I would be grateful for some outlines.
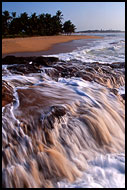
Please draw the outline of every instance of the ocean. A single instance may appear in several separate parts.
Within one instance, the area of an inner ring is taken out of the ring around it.
[[[87,35],[102,36],[104,40],[100,39],[94,39],[82,40],[78,40],[71,42],[76,48],[76,49],[71,52],[67,53],[61,53],[53,55],[54,54],[50,55],[53,56],[57,57],[61,60],[65,61],[69,61],[78,60],[82,62],[87,62],[92,65],[92,62],[106,63],[121,62],[125,62],[125,33],[77,33],[77,35]],[[104,156],[101,155],[97,157],[91,161],[89,163],[90,168],[85,173],[84,171],[83,177],[78,179],[76,182],[71,184],[66,182],[60,182],[58,183],[58,187],[67,188],[120,188],[125,187],[125,156],[122,152],[121,154],[107,154]],[[123,86],[119,88],[119,94],[124,93],[125,95],[125,86]]]
[[[125,33],[92,33],[84,33],[84,35],[88,35],[99,36],[103,37],[103,39],[87,39],[75,40],[71,42],[65,43],[63,43],[67,46],[71,46],[76,48],[73,51],[65,53],[53,54],[50,55],[53,56],[57,57],[62,60],[67,61],[75,59],[78,60],[85,62],[96,62],[105,63],[120,62],[124,62],[125,60]],[[83,33],[77,33],[77,35],[83,35]]]
[[[125,188],[125,104],[123,96],[125,93],[125,33],[103,33],[86,34],[84,35],[93,35],[102,36],[102,39],[87,39],[77,40],[61,44],[62,48],[70,47],[68,52],[57,52],[57,50],[49,53],[43,54],[42,58],[33,58],[23,60],[18,65],[18,59],[12,58],[8,58],[8,64],[5,58],[2,67],[2,162],[2,187],[21,187],[26,188],[45,187],[68,188]]]
[[[55,45],[57,46],[49,51],[48,52],[47,50],[45,55],[44,52],[42,56],[47,56],[51,57],[53,56],[59,58],[60,60],[67,61],[80,60],[78,61],[91,63],[93,62],[106,63],[121,62],[125,62],[125,34],[124,32],[122,33],[77,33],[77,35],[100,36],[104,38],[102,39],[87,39],[75,40],[71,42],[64,43],[61,45]],[[120,94],[121,93],[125,93],[125,86],[121,86],[119,89]],[[68,49],[68,52],[64,53],[58,53],[61,49],[65,51],[67,51],[63,49]],[[56,52],[56,54],[51,53],[53,52]],[[71,52],[70,50],[71,48]],[[50,56],[49,54],[50,52]]]

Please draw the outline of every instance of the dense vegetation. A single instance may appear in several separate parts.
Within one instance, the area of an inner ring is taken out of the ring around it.
[[[30,16],[25,12],[20,14],[20,16],[16,17],[16,12],[12,12],[11,15],[8,11],[4,11],[3,13],[2,11],[2,37],[6,37],[27,36],[34,36],[53,35],[57,35],[61,33],[65,33],[68,34],[74,32],[75,32],[75,25],[69,20],[62,23],[63,16],[61,11],[57,11],[56,14],[57,15],[51,16],[51,14],[41,14],[37,16],[36,13],[34,13]]]

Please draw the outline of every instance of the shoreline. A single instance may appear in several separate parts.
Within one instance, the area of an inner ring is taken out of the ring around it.
[[[9,54],[23,54],[27,53],[30,54],[35,53],[35,54],[40,52],[40,54],[49,50],[53,47],[55,46],[53,45],[58,45],[66,42],[70,42],[74,40],[87,39],[100,39],[104,37],[81,35],[73,35],[69,36],[69,35],[67,36],[47,36],[35,37],[17,38],[7,38],[2,40],[2,57],[3,57]]]

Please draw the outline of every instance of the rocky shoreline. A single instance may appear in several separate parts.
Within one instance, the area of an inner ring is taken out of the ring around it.
[[[59,76],[60,77],[68,78],[75,77],[79,77],[87,81],[93,81],[104,86],[108,88],[116,95],[118,95],[118,90],[116,89],[125,84],[125,64],[124,62],[118,63],[107,64],[102,64],[98,62],[92,63],[93,64],[87,63],[82,63],[79,61],[74,60],[69,62],[60,61],[58,58],[52,57],[22,57],[8,56],[2,59],[2,65],[8,65],[8,70],[12,72],[11,73],[23,75],[26,74],[34,73],[38,73],[42,72],[43,67],[44,68],[47,75],[53,80],[58,81]],[[12,89],[7,82],[3,81],[2,82],[2,105],[5,105],[11,101],[13,96],[12,93]],[[125,94],[121,94],[122,99],[125,99]]]
[[[19,57],[9,56],[2,59],[2,188],[37,188],[58,187],[58,182],[65,179],[73,183],[77,178],[82,176],[83,172],[89,168],[89,161],[100,155],[112,154],[124,152],[125,147],[125,142],[124,138],[125,134],[125,94],[120,95],[118,91],[119,87],[125,85],[125,63],[102,64],[97,62],[93,63],[85,63],[74,60],[66,62],[53,57]]]

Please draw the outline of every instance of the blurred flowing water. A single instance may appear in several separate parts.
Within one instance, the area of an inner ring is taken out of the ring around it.
[[[73,188],[116,188],[125,187],[125,158],[124,154],[125,150],[125,105],[122,96],[125,84],[124,73],[124,67],[115,66],[115,68],[105,65],[109,60],[104,64],[99,63],[96,67],[88,66],[94,63],[87,63],[87,65],[81,60],[74,59],[67,62],[60,61],[49,66],[39,66],[37,72],[25,72],[18,69],[20,65],[12,64],[2,66],[2,130],[2,187],[9,188],[35,188],[40,187]],[[94,80],[90,80],[90,75],[92,77],[92,69],[93,67]],[[81,73],[86,73],[88,74],[82,77]],[[32,68],[33,61],[29,62]],[[5,96],[3,96],[4,91],[6,91]]]

